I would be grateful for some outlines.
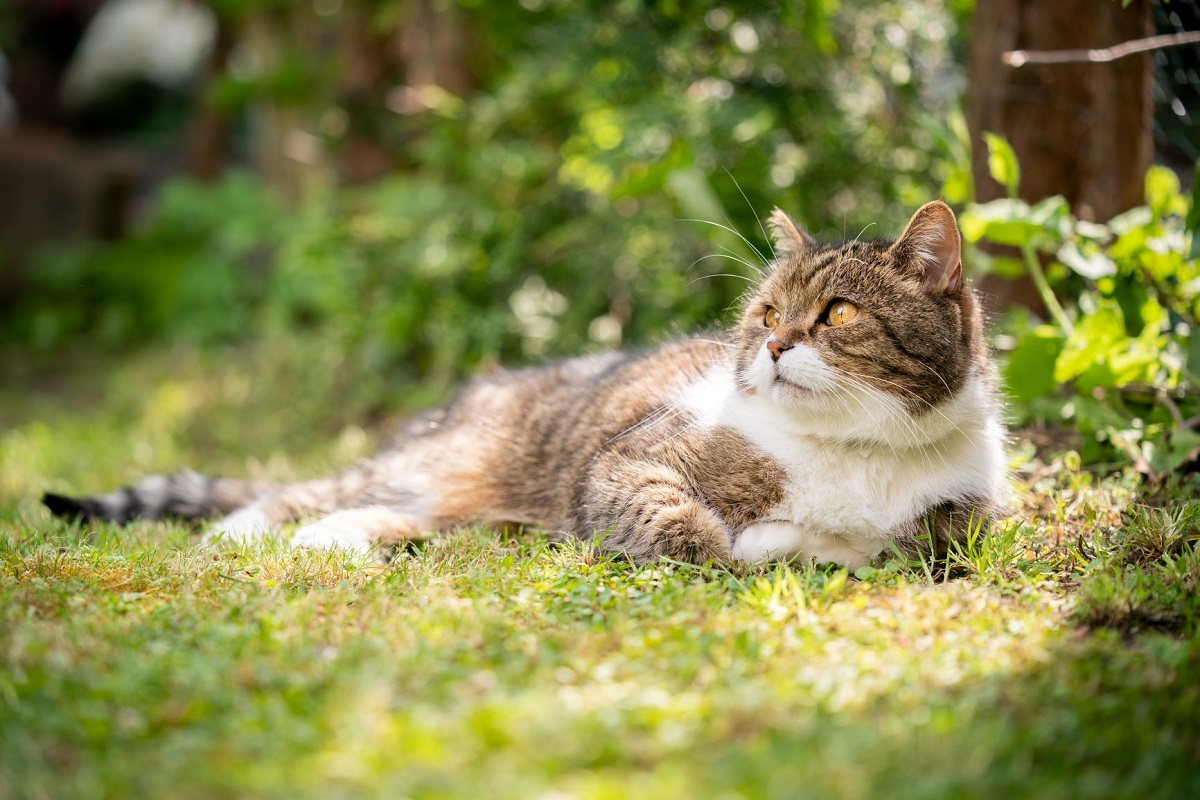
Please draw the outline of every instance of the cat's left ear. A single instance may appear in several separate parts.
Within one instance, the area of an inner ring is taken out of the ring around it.
[[[891,246],[890,251],[900,263],[920,274],[928,291],[936,293],[954,291],[961,281],[962,266],[961,259],[961,242],[957,221],[953,212],[943,201],[938,200],[925,204],[913,215],[900,238]]]
[[[773,240],[775,254],[778,258],[787,255],[798,255],[817,245],[817,241],[811,236],[798,227],[792,219],[777,206],[768,218],[767,224],[770,229]]]

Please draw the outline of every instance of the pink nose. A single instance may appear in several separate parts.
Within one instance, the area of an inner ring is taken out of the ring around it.
[[[773,361],[778,361],[783,352],[792,349],[794,345],[788,342],[775,338],[770,338],[767,343],[766,346],[770,353]]]

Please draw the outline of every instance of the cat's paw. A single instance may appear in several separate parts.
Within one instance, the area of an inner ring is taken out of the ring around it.
[[[376,550],[371,536],[358,525],[349,520],[340,519],[336,514],[303,526],[295,533],[290,542],[291,546],[313,549],[338,549],[347,551],[357,556],[366,557],[375,554]]]
[[[248,543],[260,540],[274,529],[270,518],[261,510],[252,505],[238,510],[210,525],[205,532],[201,540],[202,544],[209,545],[219,542]]]
[[[740,533],[733,547],[733,557],[739,560],[751,562],[762,562],[784,560],[795,558],[810,559],[818,564],[835,563],[852,570],[869,564],[872,556],[853,547],[840,537],[811,531],[787,521],[768,521],[752,524]]]

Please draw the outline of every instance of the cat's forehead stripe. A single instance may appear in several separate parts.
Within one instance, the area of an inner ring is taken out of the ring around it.
[[[800,282],[804,285],[810,284],[813,281],[820,275],[831,267],[839,265],[842,259],[842,253],[836,250],[828,250],[821,253],[822,257],[806,269]]]
[[[880,244],[872,242],[854,242],[840,246],[827,246],[806,260],[780,264],[770,288],[785,295],[779,300],[810,302],[839,291],[882,289],[886,286],[894,291],[901,288],[902,280]]]

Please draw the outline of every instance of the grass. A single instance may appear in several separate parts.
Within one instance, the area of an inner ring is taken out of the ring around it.
[[[217,551],[197,547],[193,530],[179,524],[73,525],[51,520],[35,501],[42,489],[96,491],[151,471],[181,466],[291,478],[341,465],[366,452],[373,437],[342,418],[352,389],[311,379],[300,354],[260,380],[259,353],[226,359],[174,350],[92,368],[53,384],[25,375],[0,402],[0,797],[496,797],[510,798],[1006,797],[1192,797],[1200,795],[1200,514],[1195,481],[1180,479],[1150,497],[1132,474],[1098,479],[1078,470],[1070,454],[1021,464],[1014,517],[938,559],[890,560],[856,573],[795,565],[725,570],[665,564],[638,567],[580,545],[555,545],[538,535],[470,531],[416,547],[381,567],[331,553],[291,552],[277,542]]]

